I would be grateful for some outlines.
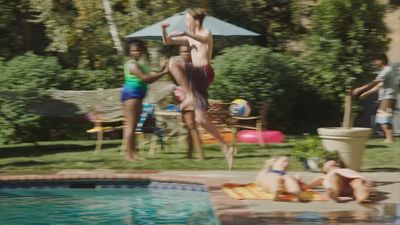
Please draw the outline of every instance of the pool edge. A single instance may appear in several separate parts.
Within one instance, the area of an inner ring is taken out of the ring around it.
[[[127,173],[109,174],[101,174],[97,173],[93,174],[63,174],[41,175],[5,175],[0,176],[0,182],[25,181],[34,181],[79,180],[140,180],[149,181],[172,182],[203,185],[207,188],[213,210],[221,225],[235,225],[244,224],[248,225],[255,224],[254,218],[254,213],[249,210],[241,201],[229,197],[222,189],[222,185],[229,181],[218,178],[192,177],[188,176],[165,175],[157,174],[131,174]]]

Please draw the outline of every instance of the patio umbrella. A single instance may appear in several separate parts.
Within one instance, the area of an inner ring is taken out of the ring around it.
[[[167,32],[176,31],[186,31],[185,22],[185,18],[186,10],[161,21],[142,29],[131,34],[126,36],[126,38],[139,38],[151,40],[162,40],[162,34],[161,25],[165,23],[169,23],[171,25],[167,28]],[[226,22],[211,16],[206,16],[203,22],[203,26],[210,30],[213,36],[258,36],[259,34]]]

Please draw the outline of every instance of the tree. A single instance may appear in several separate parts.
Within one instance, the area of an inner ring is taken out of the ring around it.
[[[343,122],[343,126],[350,129],[352,125],[351,119],[352,115],[352,96],[351,92],[352,86],[357,86],[373,78],[372,58],[378,53],[386,52],[388,40],[386,36],[387,29],[383,21],[385,8],[374,0],[322,0],[316,8],[314,14],[311,41],[311,51],[306,55],[305,59],[307,63],[304,64],[309,75],[304,77],[307,83],[317,89],[322,96],[338,102],[345,95],[345,104]]]
[[[9,59],[19,54],[22,54],[27,51],[33,51],[36,53],[43,53],[43,51],[47,42],[43,31],[43,27],[39,24],[35,24],[30,21],[32,15],[31,14],[29,8],[29,0],[18,0],[12,1],[4,0],[0,0],[0,34],[1,32],[0,41],[0,57],[4,57],[5,59]]]
[[[102,0],[104,10],[105,14],[105,17],[109,26],[110,34],[112,38],[114,43],[114,47],[115,47],[118,53],[118,54],[123,55],[123,48],[119,37],[118,30],[114,21],[112,14],[112,10],[110,4],[111,3],[107,0]]]
[[[296,23],[293,16],[295,15],[294,4],[298,1],[286,0],[250,0],[246,1],[234,0],[223,0],[221,1],[212,1],[210,8],[214,15],[220,18],[225,19],[233,23],[261,34],[262,36],[258,39],[257,43],[261,45],[280,52],[285,51],[286,48],[289,41],[298,38],[300,33],[305,31],[300,23]]]
[[[387,30],[383,22],[384,10],[384,6],[379,4],[374,0],[321,0],[316,7],[312,21],[312,34],[309,40],[309,51],[303,57],[306,67],[304,70],[304,80],[318,91],[323,97],[335,100],[339,100],[342,96],[347,86],[354,85],[353,81],[360,82],[371,79],[373,69],[371,63],[373,56],[386,51],[388,40],[386,37]]]

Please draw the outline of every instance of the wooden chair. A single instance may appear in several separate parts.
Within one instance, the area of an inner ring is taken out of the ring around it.
[[[97,108],[93,106],[89,106],[88,108],[88,112],[87,117],[90,121],[94,123],[94,127],[86,131],[88,133],[96,133],[96,142],[95,153],[99,153],[102,147],[103,140],[104,138],[104,133],[106,133],[114,131],[123,129],[123,125],[124,119],[121,112],[114,116],[116,117],[105,116],[106,112],[102,111]],[[116,127],[115,124],[120,124]],[[105,126],[108,125],[110,126]]]
[[[159,143],[163,149],[163,139],[162,128],[159,127],[154,117],[154,107],[148,103],[143,104],[143,111],[137,126],[135,133],[138,139],[144,140],[139,144],[138,148],[141,148],[149,144],[149,155],[154,154],[156,148]],[[93,106],[89,107],[88,119],[94,123],[94,127],[86,131],[88,133],[96,133],[96,144],[95,151],[97,154],[101,150],[104,137],[104,133],[110,132],[122,129],[124,129],[124,118],[122,114],[122,111],[114,116],[110,117],[107,112],[101,111],[100,111]],[[124,152],[126,148],[126,144],[123,137],[121,148],[121,152]],[[145,135],[150,133],[150,139],[146,141]],[[104,126],[109,124],[113,126]]]
[[[237,134],[240,129],[245,129],[256,130],[257,137],[258,143],[261,146],[265,146],[265,143],[262,136],[262,130],[266,128],[266,122],[267,114],[271,104],[270,102],[264,102],[258,116],[246,117],[241,117],[235,116],[232,118],[237,120],[237,124],[233,125],[234,129],[235,139],[237,135]]]
[[[249,129],[258,131],[257,134],[258,144],[261,146],[265,146],[262,135],[262,130],[266,128],[266,119],[268,110],[271,104],[268,102],[263,103],[262,109],[260,111],[259,116],[245,117],[232,116],[230,108],[231,104],[226,102],[218,101],[214,101],[210,103],[210,107],[208,111],[208,115],[213,124],[219,128],[227,131],[232,133],[233,138],[231,142],[235,149],[235,156],[237,153],[237,136],[238,132],[242,129]]]
[[[225,141],[230,141],[235,148],[236,140],[234,136],[235,136],[234,130],[235,130],[234,124],[235,126],[237,124],[237,120],[231,116],[230,109],[229,110],[230,103],[222,102],[224,101],[214,100],[210,100],[209,102],[210,106],[209,111],[208,109],[207,114],[210,120],[219,130],[222,133],[226,132],[227,133],[231,133],[233,137],[232,136],[231,140],[227,140]],[[205,135],[205,131],[204,129],[200,129],[200,131],[203,137],[207,135]],[[203,142],[208,142],[208,140],[203,140]]]

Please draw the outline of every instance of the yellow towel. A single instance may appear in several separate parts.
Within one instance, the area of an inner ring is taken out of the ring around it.
[[[261,188],[253,183],[247,184],[242,184],[228,183],[224,184],[222,189],[231,197],[240,200],[248,199],[255,200],[272,200],[274,196],[270,193],[266,192]],[[301,193],[300,199],[307,201],[323,201],[328,200],[326,196],[320,193],[313,191],[309,190]],[[290,194],[283,194],[279,196],[279,200],[284,201],[290,201],[295,197]]]

